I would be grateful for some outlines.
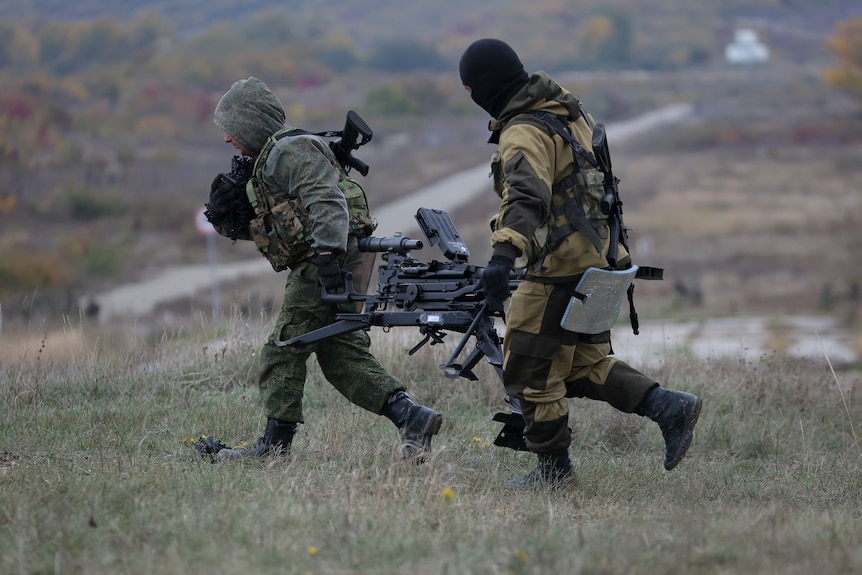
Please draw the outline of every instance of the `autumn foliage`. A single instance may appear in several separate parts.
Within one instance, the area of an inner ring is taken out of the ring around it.
[[[852,18],[838,23],[836,34],[829,39],[828,46],[837,58],[837,64],[826,71],[825,78],[828,83],[853,95],[862,103],[862,18]]]

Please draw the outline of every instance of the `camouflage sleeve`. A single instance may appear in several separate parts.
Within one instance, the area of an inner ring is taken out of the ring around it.
[[[513,256],[512,247],[518,255],[524,252],[533,233],[546,219],[550,211],[555,154],[554,142],[548,135],[529,125],[512,125],[504,131],[501,137],[498,151],[501,157],[505,181],[502,194],[502,201],[495,231],[491,237],[495,255]]]
[[[277,203],[288,195],[298,197],[308,212],[312,223],[311,235],[313,248],[317,250],[330,249],[346,250],[348,235],[348,213],[345,197],[338,186],[339,173],[330,149],[321,139],[311,136],[295,136],[281,139],[271,152],[267,160],[263,176],[273,193],[273,200]]]

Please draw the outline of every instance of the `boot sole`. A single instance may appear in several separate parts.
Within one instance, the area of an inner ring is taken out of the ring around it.
[[[693,430],[699,418],[702,406],[702,399],[697,398],[692,416],[686,430],[686,434],[683,445],[677,457],[672,461],[668,463],[665,463],[664,468],[669,471],[676,467],[679,464],[686,454],[690,446],[693,439]]]

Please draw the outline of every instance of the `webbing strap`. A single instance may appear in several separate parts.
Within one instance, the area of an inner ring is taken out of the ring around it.
[[[341,137],[344,133],[341,131],[311,132],[303,129],[294,128],[289,130],[285,129],[277,132],[271,136],[277,141],[288,136],[311,135],[328,138]]]
[[[573,153],[574,170],[580,170],[578,155],[595,168],[601,170],[594,156],[586,151],[567,129],[562,126],[555,116],[543,111],[535,111],[534,115],[553,128],[570,146]],[[558,240],[575,231],[579,231],[592,240],[600,253],[602,248],[601,241],[592,229],[587,233],[583,230],[572,225],[573,219],[568,215],[574,207],[574,202],[565,190],[573,186],[582,194],[579,183],[574,173],[555,184],[553,191],[556,193],[559,187],[564,186],[563,195],[566,200],[564,210],[570,223],[563,228],[556,230],[552,237],[562,235]],[[634,282],[625,290],[629,306],[629,318],[634,335],[639,335],[639,319],[634,304]],[[636,272],[635,279],[642,279],[659,280],[663,279],[663,268],[641,267]],[[571,290],[571,295],[579,299],[584,294],[580,294],[575,290]],[[583,116],[592,129],[592,124],[581,110]],[[553,210],[555,216],[559,214],[560,210]],[[580,213],[586,219],[581,208]]]
[[[584,148],[573,136],[566,128],[557,121],[557,117],[544,111],[535,111],[534,115],[552,127],[558,135],[559,135],[569,144],[575,155],[580,156],[590,164],[594,168],[599,169],[599,165],[593,155]]]
[[[573,153],[573,173],[553,185],[552,193],[561,196],[563,200],[563,205],[552,208],[552,216],[556,218],[561,215],[566,215],[567,224],[553,230],[549,236],[549,244],[553,246],[576,231],[580,233],[590,240],[598,252],[602,251],[602,240],[593,228],[585,214],[581,205],[568,194],[567,189],[575,188],[577,198],[583,198],[584,192],[577,177],[581,170],[577,157],[581,155],[592,167],[597,167],[596,161],[558,121],[555,116],[544,111],[536,111],[532,114],[549,126],[569,144]]]

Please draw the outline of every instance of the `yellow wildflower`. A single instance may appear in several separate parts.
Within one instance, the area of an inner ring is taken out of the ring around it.
[[[513,557],[518,560],[526,564],[529,558],[529,557],[528,553],[522,550],[517,550],[513,552]]]

